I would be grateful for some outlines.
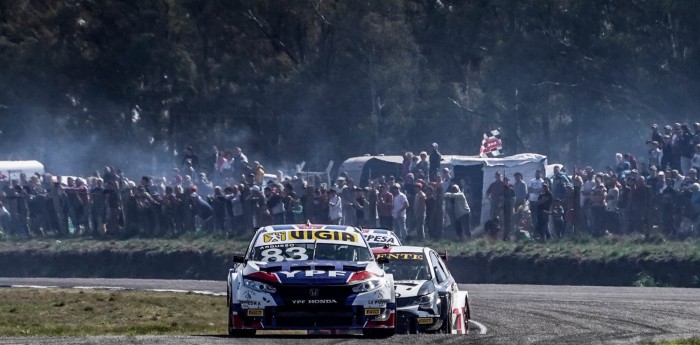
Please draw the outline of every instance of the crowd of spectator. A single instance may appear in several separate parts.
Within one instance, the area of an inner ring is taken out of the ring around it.
[[[322,183],[317,179],[306,180],[301,173],[288,177],[279,172],[271,179],[259,162],[250,162],[240,148],[224,151],[215,148],[203,165],[190,146],[185,151],[181,166],[173,169],[171,176],[156,177],[144,176],[137,182],[129,179],[120,170],[109,167],[86,178],[63,178],[46,173],[20,177],[3,187],[0,197],[0,229],[6,234],[21,238],[87,236],[99,238],[154,237],[175,237],[187,232],[221,233],[230,236],[251,235],[250,229],[266,225],[311,223],[334,224],[393,229],[404,241],[428,239],[439,240],[445,235],[460,241],[469,239],[476,234],[503,240],[545,240],[580,234],[595,236],[662,233],[668,238],[697,236],[700,223],[700,182],[697,175],[700,168],[700,124],[695,124],[692,134],[687,125],[664,126],[664,134],[653,124],[647,160],[641,163],[633,154],[617,154],[615,163],[598,172],[591,167],[574,167],[570,174],[565,167],[556,166],[550,177],[540,170],[527,182],[518,171],[511,177],[496,173],[484,196],[476,194],[464,180],[453,178],[451,170],[440,166],[441,158],[437,142],[431,148],[416,155],[405,152],[400,176],[378,176],[362,189],[343,171],[333,183]],[[488,198],[488,220],[483,224],[472,213],[473,204],[482,197]]]

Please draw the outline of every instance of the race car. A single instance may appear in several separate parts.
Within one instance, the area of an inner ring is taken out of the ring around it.
[[[397,317],[395,330],[399,333],[429,333],[466,334],[468,330],[468,321],[470,317],[469,297],[467,291],[460,291],[458,286],[445,264],[446,254],[441,256],[435,251],[427,247],[403,246],[395,246],[384,248],[374,248],[373,252],[379,261],[389,260],[384,266],[385,272],[392,274],[396,288]]]
[[[392,246],[400,246],[402,241],[398,238],[393,231],[385,229],[373,229],[363,228],[362,233],[366,240],[372,248]]]
[[[370,337],[389,337],[395,333],[395,290],[392,276],[385,273],[376,260],[358,228],[335,225],[308,225],[276,225],[260,228],[253,237],[245,255],[234,257],[235,267],[229,270],[227,290],[228,316],[228,332],[230,336],[252,336],[259,330],[306,330],[310,333],[333,334],[363,334]]]

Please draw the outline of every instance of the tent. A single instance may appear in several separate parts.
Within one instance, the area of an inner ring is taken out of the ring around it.
[[[7,181],[13,179],[19,179],[20,174],[23,173],[29,176],[36,173],[42,174],[45,172],[43,164],[38,161],[34,160],[28,161],[0,161],[0,181]]]
[[[465,190],[471,206],[473,219],[478,219],[483,224],[488,218],[490,206],[489,200],[484,197],[489,185],[493,182],[495,172],[499,171],[512,179],[515,172],[521,172],[526,183],[534,177],[536,170],[544,171],[547,163],[546,156],[532,153],[524,153],[500,158],[485,158],[477,156],[443,155],[442,158],[441,167],[448,167],[452,172],[453,180],[469,187]],[[339,171],[347,173],[359,186],[366,186],[370,180],[382,176],[400,176],[403,159],[402,156],[368,156],[350,158],[341,164]]]

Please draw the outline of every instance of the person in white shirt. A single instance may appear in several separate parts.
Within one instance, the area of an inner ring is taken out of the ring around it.
[[[537,223],[537,204],[538,198],[542,190],[542,186],[545,181],[542,177],[542,173],[541,170],[536,170],[535,174],[535,178],[531,179],[527,188],[529,195],[528,193],[529,208],[531,213],[532,223],[534,227]]]
[[[394,231],[400,239],[404,240],[407,236],[406,225],[406,211],[409,205],[406,195],[401,192],[399,184],[396,184],[391,187],[390,191],[393,196],[393,206],[392,210],[393,226]]]
[[[331,224],[339,225],[343,216],[342,202],[341,198],[337,194],[335,189],[330,189],[329,192],[329,218]]]

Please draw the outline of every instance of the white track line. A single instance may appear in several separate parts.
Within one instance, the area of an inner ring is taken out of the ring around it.
[[[480,330],[479,334],[484,335],[482,334],[486,334],[488,330],[486,326],[474,320],[471,320],[471,319],[467,321],[470,322],[474,325],[480,329]]]

